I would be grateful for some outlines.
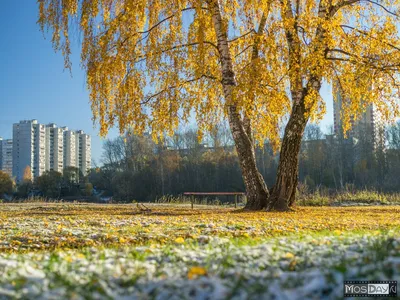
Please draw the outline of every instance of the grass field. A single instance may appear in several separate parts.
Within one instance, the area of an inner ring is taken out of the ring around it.
[[[279,299],[342,298],[343,279],[400,280],[400,206],[341,207],[299,207],[292,213],[243,212],[229,208],[198,206],[193,210],[187,205],[146,205],[150,211],[141,210],[135,205],[118,205],[27,203],[25,204],[0,204],[0,298],[30,298],[61,299],[65,298],[156,299],[247,299],[274,298]]]

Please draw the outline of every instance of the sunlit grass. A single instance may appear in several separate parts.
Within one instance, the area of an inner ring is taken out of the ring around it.
[[[189,205],[147,205],[151,211],[145,211],[133,205],[65,204],[37,203],[33,204],[0,204],[0,252],[10,252],[33,251],[49,249],[78,248],[97,246],[143,245],[152,243],[159,244],[173,243],[178,237],[188,241],[194,241],[211,237],[244,238],[257,239],[268,237],[305,234],[330,231],[382,230],[400,227],[400,207],[395,206],[369,207],[353,207],[349,208],[339,207],[297,207],[294,212],[283,213],[249,212],[216,206],[197,206],[192,210]]]
[[[343,279],[400,279],[400,223],[398,206],[340,207],[297,207],[295,211],[286,213],[248,212],[238,209],[199,205],[191,210],[190,205],[146,204],[147,210],[134,204],[124,205],[26,203],[0,205],[0,298],[33,298],[39,296],[44,299],[83,298],[112,299],[122,297],[137,299],[168,299],[172,297],[206,299],[255,298],[275,298],[284,294],[291,299],[307,299],[315,297],[341,298]]]

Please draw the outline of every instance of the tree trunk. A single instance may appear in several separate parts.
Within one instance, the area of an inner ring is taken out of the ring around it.
[[[253,210],[259,210],[265,208],[269,194],[264,179],[258,170],[256,163],[255,151],[253,142],[244,129],[243,122],[240,115],[234,106],[231,106],[228,113],[230,126],[237,152],[242,173],[243,180],[246,188],[247,200],[246,209]]]
[[[263,178],[257,169],[253,142],[251,136],[251,124],[248,122],[245,123],[237,109],[232,93],[236,83],[235,74],[233,68],[232,60],[228,44],[227,29],[222,19],[221,12],[219,5],[219,1],[213,0],[208,0],[208,4],[212,13],[212,19],[217,39],[217,45],[221,61],[222,84],[226,105],[230,127],[238,155],[243,178],[245,184],[248,202],[245,208],[255,210],[264,208],[267,203],[267,199],[269,195],[266,185]]]
[[[305,116],[304,101],[295,101],[292,110],[290,118],[286,127],[284,137],[282,143],[276,181],[270,197],[268,201],[267,210],[287,211],[294,204],[297,185],[298,183],[298,172],[299,154],[304,130],[308,120]]]

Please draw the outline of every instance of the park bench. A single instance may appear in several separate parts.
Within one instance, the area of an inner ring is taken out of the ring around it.
[[[234,196],[235,202],[234,201],[235,207],[236,209],[237,207],[237,202],[238,196],[243,196],[246,194],[242,192],[184,192],[184,195],[187,196],[191,196],[191,207],[193,210],[194,204],[194,196]]]

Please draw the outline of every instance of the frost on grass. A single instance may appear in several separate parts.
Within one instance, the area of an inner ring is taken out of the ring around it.
[[[300,208],[294,213],[238,213],[228,209],[199,209],[194,211],[180,208],[152,207],[152,214],[143,214],[134,210],[132,206],[50,205],[46,208],[26,205],[14,206],[0,206],[0,298],[75,299],[206,299],[331,299],[342,298],[343,280],[357,279],[382,280],[388,279],[400,281],[400,246],[398,208],[383,207],[355,208]]]
[[[148,299],[179,299],[183,298],[208,299],[215,299],[260,297],[281,299],[330,298],[340,298],[343,290],[342,284],[345,279],[400,280],[400,239],[394,231],[384,234],[353,234],[322,236],[306,236],[300,239],[272,238],[255,245],[244,245],[229,239],[213,238],[206,244],[193,244],[158,246],[126,247],[115,249],[88,248],[84,250],[72,250],[50,253],[0,254],[0,295],[4,297],[55,299],[69,297],[81,298]]]

